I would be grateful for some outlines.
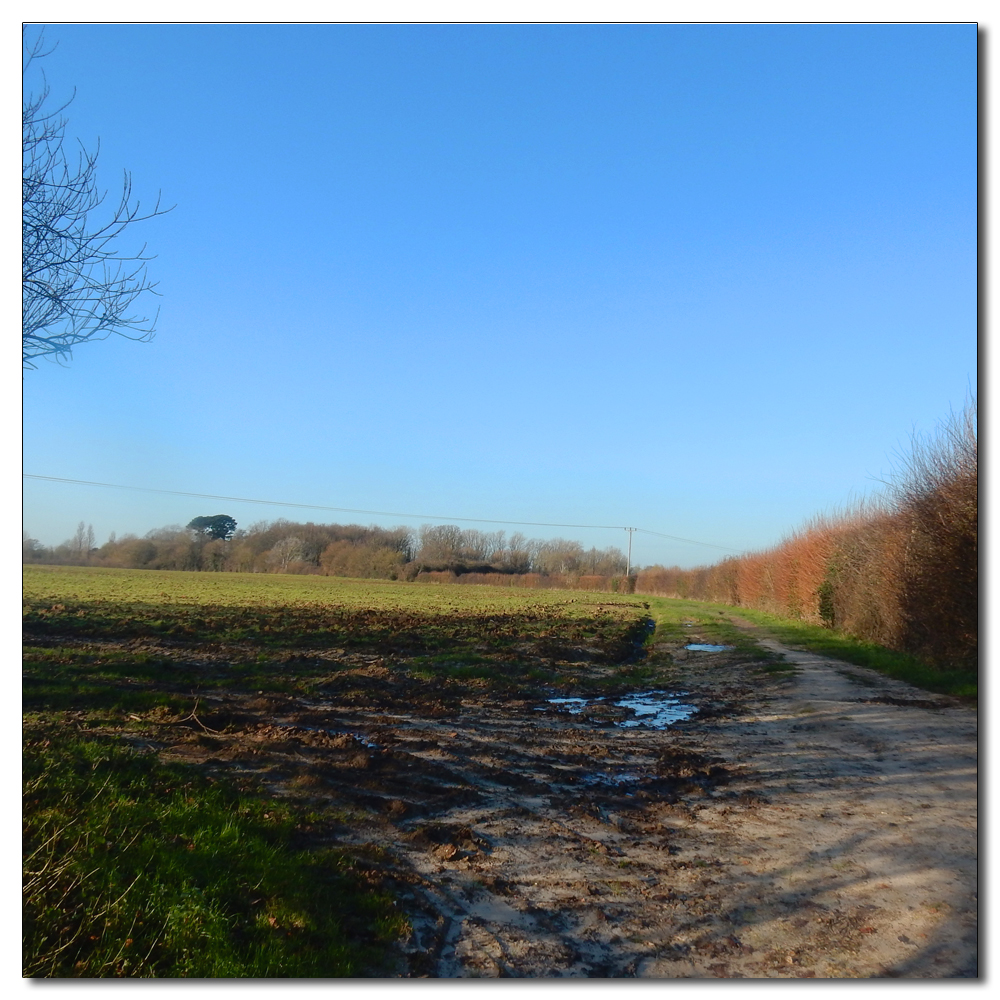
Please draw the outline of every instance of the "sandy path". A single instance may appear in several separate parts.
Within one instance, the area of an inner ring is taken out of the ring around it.
[[[438,815],[439,827],[403,848],[418,878],[409,895],[415,930],[408,947],[412,973],[436,976],[835,977],[976,977],[976,717],[973,710],[861,668],[766,643],[799,668],[796,676],[777,680],[713,654],[696,654],[685,663],[685,686],[706,712],[665,732],[611,727],[499,705],[469,704],[456,720],[394,719],[399,738],[423,740],[418,755],[447,767],[481,792],[479,802]],[[723,763],[728,775],[708,769],[712,760]]]
[[[688,652],[678,643],[656,645],[648,659],[667,670],[698,714],[663,731],[647,728],[609,698],[579,714],[538,699],[512,700],[471,685],[445,703],[370,656],[337,673],[338,683],[308,699],[276,694],[261,698],[223,692],[204,696],[216,735],[174,726],[163,754],[221,770],[257,772],[273,790],[341,810],[330,842],[356,845],[378,879],[388,879],[414,929],[401,951],[399,973],[406,976],[744,978],[967,978],[977,976],[976,813],[977,720],[975,710],[866,670],[760,640],[796,668],[790,675],[741,659],[738,652]],[[599,680],[615,668],[582,661],[560,668]]]

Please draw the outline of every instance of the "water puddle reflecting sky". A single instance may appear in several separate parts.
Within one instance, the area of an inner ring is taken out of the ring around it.
[[[613,706],[629,710],[633,715],[627,719],[613,721],[613,725],[623,728],[633,728],[641,726],[661,730],[676,722],[686,720],[696,713],[697,707],[681,702],[684,692],[669,692],[657,690],[635,693],[610,702]],[[588,706],[610,701],[602,697],[590,699],[578,697],[553,697],[547,703],[562,707],[571,715],[581,715]]]
[[[688,650],[712,652],[719,652],[733,649],[734,647],[730,645],[724,645],[697,643],[686,644],[684,648]]]
[[[574,715],[581,714],[584,708],[590,703],[587,699],[576,697],[569,697],[565,698],[551,698],[547,701],[552,704],[566,706],[569,713]],[[598,698],[591,701],[598,702],[603,701],[604,699]]]
[[[636,713],[634,718],[615,723],[623,728],[629,728],[643,725],[658,729],[664,729],[672,723],[690,718],[697,710],[695,706],[682,703],[676,695],[661,691],[652,691],[633,694],[614,702],[616,706],[628,709]]]
[[[642,780],[642,775],[631,773],[624,773],[614,774],[601,772],[581,776],[580,782],[585,785],[598,785],[623,786],[627,787],[636,784]]]

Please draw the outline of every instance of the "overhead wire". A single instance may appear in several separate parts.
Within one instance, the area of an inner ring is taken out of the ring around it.
[[[521,521],[492,518],[479,518],[412,513],[394,512],[239,497],[106,483],[24,473],[21,478],[43,481],[144,492],[157,494],[301,509],[380,516],[490,524],[499,524],[530,527],[548,527],[582,529],[623,530],[632,530],[671,540],[709,547],[731,552],[742,551],[734,548],[671,535],[649,529],[619,525],[607,525]]]

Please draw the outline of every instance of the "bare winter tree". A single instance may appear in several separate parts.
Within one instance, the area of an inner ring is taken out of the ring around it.
[[[146,292],[156,294],[155,285],[147,280],[145,246],[132,256],[122,255],[116,247],[118,239],[134,224],[164,213],[158,200],[153,210],[143,214],[138,201],[132,201],[131,175],[125,172],[120,200],[105,222],[92,222],[93,214],[103,205],[107,193],[98,189],[96,176],[97,150],[91,153],[81,145],[75,157],[65,149],[66,103],[52,110],[46,108],[50,90],[43,79],[38,94],[26,92],[23,102],[23,223],[22,308],[23,366],[35,369],[34,359],[45,356],[68,359],[75,345],[116,333],[138,341],[151,339],[156,321],[132,312],[133,302]],[[35,61],[47,55],[41,34],[34,42],[23,41],[23,78]]]
[[[289,563],[300,560],[302,556],[303,542],[295,536],[289,536],[284,538],[271,548],[266,558],[268,563],[279,567],[282,572],[287,570]]]
[[[82,520],[78,525],[76,532],[68,544],[68,547],[75,557],[81,560],[86,560],[94,546],[95,537],[94,530],[92,525],[85,525]]]

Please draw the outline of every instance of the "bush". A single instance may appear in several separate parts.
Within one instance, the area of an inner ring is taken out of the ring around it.
[[[833,627],[893,650],[910,653],[945,670],[974,670],[978,656],[978,486],[976,409],[974,400],[962,414],[949,420],[931,441],[915,441],[910,455],[883,495],[832,518],[818,518],[771,549],[725,560],[713,566],[690,570],[656,567],[640,571],[635,592],[726,603]]]

